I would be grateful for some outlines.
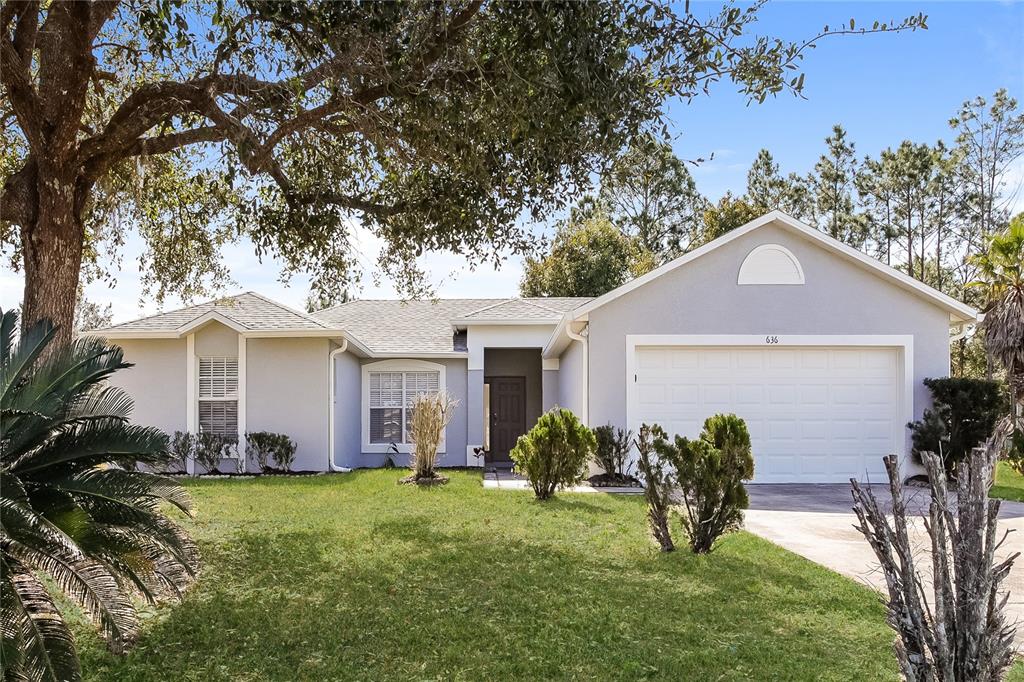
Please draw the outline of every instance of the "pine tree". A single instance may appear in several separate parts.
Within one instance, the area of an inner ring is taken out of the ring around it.
[[[864,244],[866,236],[866,224],[855,214],[852,192],[857,171],[857,163],[854,144],[848,140],[846,130],[838,124],[833,127],[832,135],[826,138],[827,152],[821,156],[810,179],[819,227],[834,238],[859,248]]]

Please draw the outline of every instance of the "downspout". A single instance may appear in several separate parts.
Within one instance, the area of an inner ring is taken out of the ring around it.
[[[584,425],[589,425],[589,345],[588,341],[589,331],[589,324],[578,333],[572,331],[571,322],[566,325],[566,332],[569,338],[582,344],[584,372],[583,380],[584,388],[583,413],[581,420]]]
[[[329,441],[327,457],[328,470],[332,472],[350,472],[351,468],[338,466],[334,463],[335,437],[335,395],[336,391],[335,386],[336,382],[335,371],[335,360],[336,356],[347,351],[348,345],[348,338],[343,338],[342,345],[338,348],[330,352],[328,363],[329,403]]]

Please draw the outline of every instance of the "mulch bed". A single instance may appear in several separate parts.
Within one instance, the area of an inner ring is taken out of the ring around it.
[[[402,478],[398,480],[399,484],[409,485],[428,486],[444,485],[449,481],[448,477],[435,473],[434,477],[427,477],[417,478],[413,475]]]
[[[590,485],[596,488],[607,487],[632,487],[641,488],[642,486],[639,480],[632,476],[622,476],[615,474],[602,473],[590,476],[587,480]]]
[[[319,471],[283,471],[274,469],[261,472],[221,472],[216,470],[191,476],[186,472],[163,473],[162,475],[173,477],[208,478],[246,478],[269,477],[293,477],[323,475],[327,472]]]

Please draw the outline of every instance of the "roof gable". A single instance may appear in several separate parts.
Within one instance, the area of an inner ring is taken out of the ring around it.
[[[652,281],[766,225],[773,224],[798,234],[817,246],[835,254],[948,312],[952,322],[969,322],[977,319],[979,311],[878,261],[781,211],[775,210],[742,226],[619,287],[572,310],[566,314],[566,322],[585,319],[590,312]]]
[[[158,314],[100,329],[89,331],[93,335],[101,335],[109,338],[156,337],[174,338],[182,336],[211,322],[218,322],[242,334],[260,334],[317,333],[340,335],[338,329],[310,315],[295,310],[253,292],[247,292],[237,295]]]

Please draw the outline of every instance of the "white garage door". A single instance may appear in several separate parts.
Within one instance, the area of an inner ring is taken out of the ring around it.
[[[735,413],[746,421],[751,434],[755,465],[755,482],[846,482],[850,478],[884,480],[882,457],[893,452],[903,433],[899,407],[900,350],[888,348],[746,348],[644,347],[635,350],[635,390],[631,399],[630,428],[635,429],[642,423],[659,423],[671,435],[698,436],[705,418],[716,413]]]

